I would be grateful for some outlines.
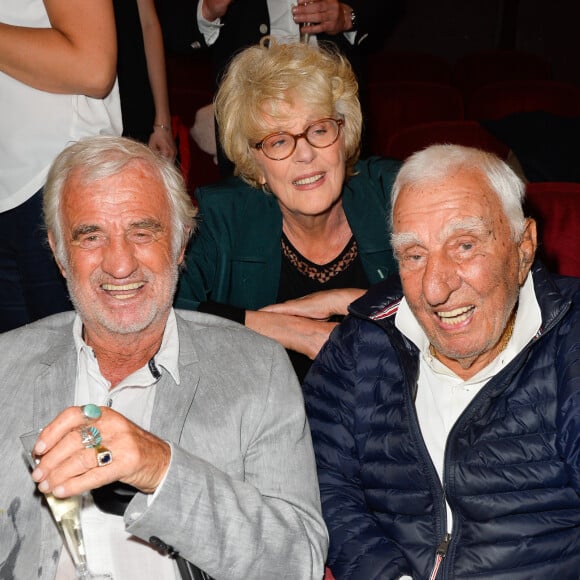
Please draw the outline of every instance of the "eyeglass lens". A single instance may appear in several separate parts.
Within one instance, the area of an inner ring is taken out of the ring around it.
[[[261,143],[261,148],[266,156],[274,160],[281,160],[290,156],[293,152],[299,138],[304,137],[310,145],[316,148],[323,148],[328,147],[334,143],[338,137],[340,125],[335,119],[322,119],[308,126],[303,133],[296,135],[284,132],[277,133],[266,137]]]

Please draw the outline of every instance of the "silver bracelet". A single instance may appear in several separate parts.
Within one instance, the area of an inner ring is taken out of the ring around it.
[[[159,128],[167,131],[171,131],[171,127],[169,125],[161,124],[154,124],[153,127],[155,128]]]

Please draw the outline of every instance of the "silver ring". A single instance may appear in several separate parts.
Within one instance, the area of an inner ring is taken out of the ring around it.
[[[89,449],[98,447],[102,441],[102,437],[99,431],[96,427],[92,426],[85,426],[80,429],[81,441],[85,448]]]

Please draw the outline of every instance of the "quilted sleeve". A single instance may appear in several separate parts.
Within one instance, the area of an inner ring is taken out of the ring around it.
[[[569,475],[576,490],[580,495],[580,308],[577,291],[576,298],[572,304],[572,310],[562,323],[558,331],[560,336],[556,364],[558,380],[559,406],[558,429],[559,437],[558,442],[560,451],[565,460]]]
[[[360,466],[355,436],[356,404],[355,390],[357,381],[356,362],[358,358],[360,321],[350,316],[335,330],[317,358],[303,385],[316,454],[323,513],[330,535],[330,546],[328,563],[336,579],[392,580],[409,571],[403,556],[378,525],[372,513],[368,511],[360,481]]]

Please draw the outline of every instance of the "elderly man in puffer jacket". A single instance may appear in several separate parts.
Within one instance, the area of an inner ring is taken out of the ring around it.
[[[336,579],[522,580],[537,579],[579,580],[580,576],[580,280],[552,275],[534,258],[537,244],[535,221],[523,217],[522,204],[524,185],[504,162],[489,153],[453,145],[434,145],[410,157],[402,167],[393,188],[392,243],[400,268],[400,277],[377,284],[350,307],[350,315],[332,334],[303,383],[317,457],[324,515],[330,534],[329,564]]]

